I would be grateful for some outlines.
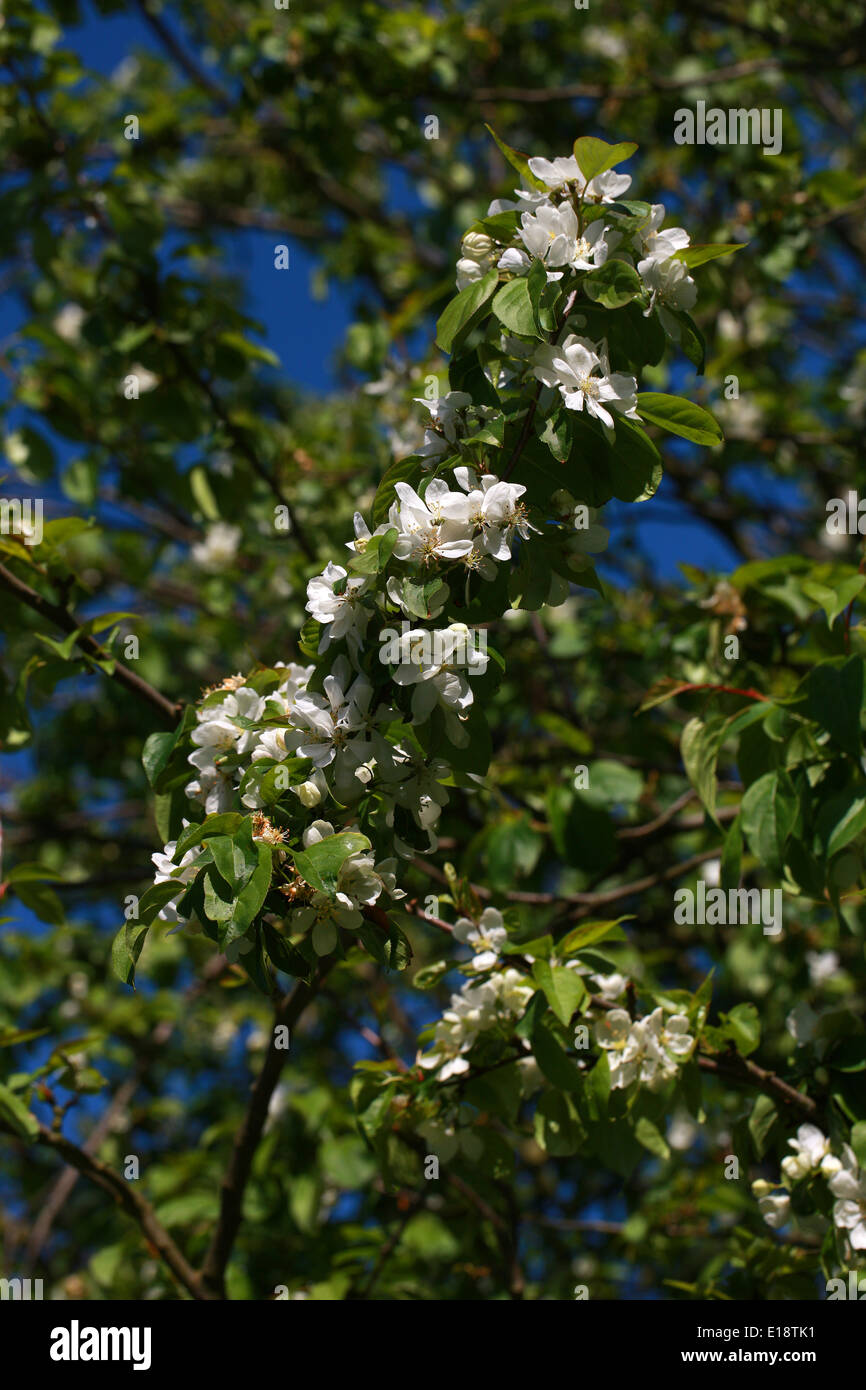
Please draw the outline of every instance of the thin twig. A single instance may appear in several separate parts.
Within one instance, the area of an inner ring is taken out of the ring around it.
[[[131,669],[124,666],[89,635],[78,634],[75,643],[87,656],[99,661],[114,661],[110,677],[148,702],[172,726],[177,722],[182,708],[181,704],[170,700]],[[68,634],[77,633],[82,624],[68,609],[45,598],[16,576],[4,566],[0,564],[0,585],[52,624]]]

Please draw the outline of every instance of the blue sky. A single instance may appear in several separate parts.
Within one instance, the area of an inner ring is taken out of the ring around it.
[[[313,296],[312,278],[316,263],[314,255],[289,237],[238,228],[224,239],[228,267],[246,281],[248,312],[262,324],[265,342],[278,355],[286,379],[317,392],[328,392],[336,387],[335,358],[352,318],[353,287],[332,282],[324,299]],[[634,509],[614,502],[608,506],[605,519],[612,530],[614,543],[627,514],[660,577],[675,578],[680,562],[728,570],[737,561],[734,553],[712,530],[697,523],[673,497],[673,490],[664,481],[658,499],[635,517]],[[82,5],[83,23],[66,31],[63,44],[76,50],[90,70],[108,75],[125,59],[142,49],[161,52],[158,41],[135,8],[115,15],[101,16],[92,5]],[[417,192],[400,177],[389,181],[393,206],[410,212],[417,204]],[[20,321],[19,308],[8,299],[0,308],[0,336],[11,333]],[[274,276],[274,245],[283,240],[290,246],[291,270]],[[163,12],[163,19],[179,33],[170,4]]]

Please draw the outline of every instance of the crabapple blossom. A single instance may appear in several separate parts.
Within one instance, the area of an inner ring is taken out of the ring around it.
[[[787,1141],[794,1153],[783,1158],[781,1165],[781,1171],[788,1180],[797,1181],[817,1170],[825,1171],[824,1164],[830,1157],[830,1142],[816,1126],[809,1124],[803,1124],[798,1129],[796,1138]],[[838,1160],[832,1159],[831,1166],[838,1166]]]
[[[474,953],[471,964],[475,970],[485,970],[497,964],[500,951],[507,938],[507,934],[501,913],[496,908],[488,907],[481,914],[477,924],[464,916],[458,919],[453,928],[453,937],[462,944],[471,947]]]
[[[308,600],[305,608],[316,621],[324,626],[318,650],[321,654],[334,642],[346,637],[357,651],[363,637],[368,619],[367,611],[359,601],[367,582],[362,576],[350,576],[342,566],[329,562],[322,574],[309,581],[307,589]],[[336,591],[336,585],[341,585],[341,592]]]
[[[613,417],[607,408],[608,404],[629,418],[637,419],[636,379],[620,373],[610,373],[604,349],[584,338],[570,333],[560,345],[542,344],[536,351],[532,360],[534,376],[546,386],[558,389],[567,409],[587,411],[609,428],[613,427]]]
[[[833,1211],[833,1217],[836,1228],[843,1232],[853,1250],[866,1250],[866,1173],[862,1170],[850,1145],[844,1144],[842,1150],[842,1159],[840,1170],[830,1177],[828,1185],[836,1200]]]

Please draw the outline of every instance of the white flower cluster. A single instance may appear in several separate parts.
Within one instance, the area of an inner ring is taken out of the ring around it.
[[[789,1189],[801,1181],[818,1177],[824,1179],[834,1197],[833,1222],[852,1251],[866,1251],[866,1171],[861,1169],[856,1156],[848,1144],[843,1145],[841,1159],[831,1152],[831,1142],[816,1125],[807,1123],[799,1126],[796,1137],[787,1142],[794,1152],[781,1161],[782,1189]],[[777,1186],[764,1180],[758,1180],[752,1184],[753,1193],[758,1197],[759,1209],[766,1223],[773,1229],[779,1229],[794,1219],[791,1200],[787,1190],[778,1190]],[[825,1224],[821,1217],[799,1218],[800,1225],[821,1227]]]
[[[471,630],[459,622],[433,630],[414,627],[397,640],[392,672],[382,665],[383,682],[390,679],[395,701],[400,690],[411,689],[410,708],[405,715],[377,697],[377,688],[362,667],[370,622],[395,607],[410,616],[403,592],[404,577],[426,568],[460,564],[490,580],[498,562],[509,562],[515,537],[528,538],[532,530],[521,498],[525,488],[460,465],[454,471],[457,489],[435,477],[422,496],[405,482],[399,482],[388,519],[371,534],[359,513],[355,518],[355,539],[347,548],[362,556],[373,538],[394,529],[397,533],[385,577],[355,574],[332,562],[307,584],[307,611],[320,625],[319,655],[341,644],[317,690],[308,689],[316,666],[285,665],[277,688],[262,695],[240,675],[227,678],[197,709],[189,760],[195,772],[184,791],[210,815],[241,805],[255,812],[266,804],[257,778],[291,759],[309,760],[310,768],[303,780],[288,779],[285,786],[307,810],[325,805],[330,797],[344,810],[374,789],[397,853],[408,858],[418,851],[393,829],[398,808],[406,811],[427,838],[427,850],[436,848],[432,829],[449,797],[442,784],[452,770],[442,758],[424,759],[410,740],[394,737],[401,721],[423,723],[437,706],[442,710],[448,735],[455,747],[467,746],[468,734],[462,722],[474,700],[469,678],[486,670],[487,652],[476,650]],[[354,855],[343,866],[336,896],[310,892],[293,904],[292,929],[312,928],[313,947],[322,955],[334,948],[337,926],[358,926],[362,907],[373,903],[383,889],[398,897],[391,869]],[[178,866],[171,862],[177,843],[172,841],[154,860],[160,882],[176,878],[179,889],[195,876],[200,850],[189,851]],[[303,847],[316,842],[317,821],[303,832]],[[262,837],[277,847],[283,835],[272,826]],[[437,422],[449,419],[447,406],[434,403]],[[177,920],[169,905],[162,911],[163,920]]]
[[[457,268],[457,283],[459,290],[481,277],[495,265],[501,270],[519,274],[529,271],[533,257],[546,263],[549,280],[561,279],[565,267],[572,269],[591,269],[602,265],[618,240],[606,238],[609,231],[601,218],[590,222],[585,233],[581,233],[577,215],[570,199],[573,192],[587,202],[610,203],[629,190],[632,178],[609,171],[586,183],[573,155],[551,161],[540,157],[529,160],[530,172],[546,184],[548,191],[517,189],[515,195],[518,201],[494,200],[489,207],[487,217],[506,211],[523,210],[519,235],[522,247],[510,246],[503,250],[485,233],[469,233],[463,240]]]
[[[284,862],[334,832],[330,820],[308,824],[305,812],[333,815],[341,829],[375,837],[379,853],[408,857],[437,845],[433,833],[454,776],[448,751],[469,747],[474,678],[487,670],[486,644],[480,652],[463,622],[428,628],[445,610],[455,577],[464,589],[474,574],[488,582],[538,530],[529,520],[524,485],[489,473],[471,442],[493,420],[504,423],[501,409],[474,403],[466,391],[420,400],[431,417],[419,455],[423,468],[435,472],[420,492],[406,480],[396,481],[388,517],[372,531],[357,513],[347,565],[331,562],[307,584],[306,611],[319,626],[318,663],[280,666],[278,684],[273,673],[228,677],[196,709],[186,793],[210,815],[244,807],[253,813],[253,836],[273,848],[294,930],[311,930],[316,951],[332,950],[338,926],[358,926],[361,911],[395,888],[389,860],[353,854],[343,864],[335,893],[318,892],[292,865],[287,877]],[[691,302],[682,263],[671,260],[689,241],[682,228],[663,229],[664,206],[616,203],[630,186],[630,177],[608,171],[586,182],[574,157],[528,162],[538,188],[517,190],[516,201],[492,203],[489,215],[515,213],[507,244],[476,232],[465,238],[457,282],[470,285],[496,264],[505,277],[522,275],[541,262],[550,281],[597,270],[612,259],[626,262],[644,278],[646,304]],[[607,345],[567,331],[561,344],[535,346],[522,338],[503,336],[496,367],[484,367],[493,384],[541,385],[559,392],[567,410],[584,410],[610,430],[614,414],[637,419],[637,381],[610,369]],[[633,1039],[622,1062],[622,1077],[639,1051],[646,1075],[666,1075],[672,1055],[690,1045],[671,1020],[657,1038],[650,1020],[640,1049]],[[475,970],[488,968],[504,939],[501,918],[458,924],[454,935],[473,947]],[[237,549],[238,529],[219,523],[193,554],[197,564],[216,571]],[[177,879],[178,891],[195,876],[201,851],[191,851],[174,865],[175,841],[153,859],[161,879]],[[413,623],[386,653],[381,633],[392,628],[395,613]],[[422,725],[437,742],[431,755],[411,728]],[[574,549],[599,550],[599,535],[588,535]],[[461,461],[468,446],[472,463]]]
[[[508,968],[481,982],[467,981],[459,993],[452,995],[449,1007],[435,1026],[432,1052],[418,1057],[417,1064],[424,1069],[439,1068],[438,1079],[442,1081],[469,1072],[470,1066],[467,1056],[480,1034],[501,1022],[512,1022],[521,1016],[534,992],[533,987],[517,969]]]
[[[427,487],[423,498],[405,481],[394,484],[398,500],[391,506],[387,523],[381,523],[372,534],[377,537],[394,527],[399,533],[393,552],[396,559],[429,565],[436,561],[459,561],[471,570],[478,570],[483,578],[492,579],[496,573],[493,561],[509,562],[515,534],[527,540],[534,529],[528,522],[525,505],[521,501],[525,486],[501,481],[489,472],[479,477],[473,469],[460,465],[452,470],[461,491],[452,491],[442,479],[434,478]],[[360,514],[355,515],[356,539],[348,547],[363,554],[372,536]],[[396,576],[389,584],[388,595],[408,613],[401,596]],[[318,612],[308,608],[321,623],[333,621],[326,604]],[[338,566],[329,567],[339,579],[346,575]]]
[[[252,761],[264,757],[284,759],[289,753],[284,730],[278,728],[261,731],[247,729],[236,720],[259,723],[267,716],[289,718],[298,708],[299,699],[315,668],[291,664],[281,667],[285,676],[274,692],[265,699],[245,683],[241,675],[229,677],[197,712],[197,726],[190,737],[196,749],[188,758],[198,775],[185,786],[187,796],[202,803],[208,815],[230,809],[243,772]],[[304,804],[316,805],[321,796],[315,795]],[[301,796],[301,788],[293,788],[297,795]],[[302,726],[303,712],[299,718],[299,730]]]
[[[695,1039],[689,1033],[689,1020],[685,1014],[672,1014],[666,1018],[660,1005],[648,1016],[633,1021],[624,1009],[612,1009],[596,1024],[596,1041],[608,1054],[612,1089],[623,1089],[636,1081],[652,1090],[657,1090],[666,1082],[675,1077],[678,1069],[691,1056],[695,1046]]]
[[[491,268],[517,275],[527,274],[536,260],[545,265],[548,281],[561,280],[567,271],[593,271],[613,258],[635,267],[649,293],[648,315],[657,304],[664,325],[676,331],[665,310],[690,310],[696,302],[697,288],[684,262],[675,256],[691,244],[688,233],[681,227],[663,228],[665,206],[655,203],[635,231],[628,222],[621,231],[616,207],[599,215],[596,205],[615,204],[630,188],[632,178],[609,170],[586,183],[574,155],[550,161],[539,157],[528,160],[531,173],[546,185],[546,191],[515,189],[516,202],[495,199],[488,208],[488,218],[507,211],[522,211],[514,243],[505,244],[478,230],[464,236],[457,266],[457,283],[459,290],[483,277]]]

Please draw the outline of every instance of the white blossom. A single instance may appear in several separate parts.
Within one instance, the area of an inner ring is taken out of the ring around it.
[[[415,402],[425,406],[429,411],[433,423],[449,443],[455,443],[463,423],[461,415],[472,403],[472,397],[466,392],[452,391],[443,396],[434,399],[414,398]]]
[[[493,265],[494,242],[486,234],[478,232],[466,233],[462,241],[460,258],[457,263],[457,287],[460,291],[470,284],[482,278]]]
[[[830,1154],[830,1142],[816,1126],[809,1123],[801,1125],[798,1129],[796,1138],[788,1140],[788,1144],[795,1152],[782,1159],[781,1170],[787,1180],[797,1181],[820,1169],[824,1161]]]
[[[404,482],[396,482],[395,488],[399,501],[392,504],[389,515],[390,524],[398,529],[399,534],[393,553],[397,559],[413,559],[428,563],[435,559],[458,559],[472,549],[472,538],[464,521],[451,519],[447,514],[452,497],[462,505],[462,499],[451,492],[442,480],[435,479],[429,484],[423,500],[411,486]]]
[[[550,190],[561,189],[572,183],[587,198],[608,202],[614,201],[628,191],[632,181],[630,176],[617,174],[610,170],[598,175],[587,183],[578,165],[577,159],[573,156],[559,157],[551,161],[541,157],[534,157],[529,160],[529,168],[533,175],[543,181]]]
[[[606,355],[590,340],[571,334],[559,345],[541,344],[532,358],[534,376],[545,385],[559,389],[567,409],[585,410],[609,428],[614,424],[608,405],[630,418],[637,419],[636,379],[620,373],[610,373]]]
[[[673,259],[661,259],[651,256],[638,262],[637,270],[651,294],[650,303],[644,315],[649,314],[658,302],[660,309],[691,310],[697,298],[697,285],[689,275],[687,267],[682,261]]]
[[[202,846],[198,844],[185,852],[178,865],[173,862],[177,842],[174,840],[167,843],[162,851],[153,853],[151,858],[155,867],[154,884],[172,881],[177,881],[179,887],[187,885],[197,874],[197,862],[202,852]],[[170,902],[164,905],[158,915],[160,920],[168,922],[178,923],[180,919],[174,904]],[[188,826],[189,822],[184,819],[182,824],[184,829]]]
[[[692,1053],[695,1039],[688,1032],[688,1018],[681,1014],[673,1014],[665,1020],[663,1008],[659,1007],[644,1018],[633,1021],[624,1009],[615,1009],[606,1013],[596,1026],[596,1040],[608,1052],[612,1089],[623,1089],[637,1080],[654,1090],[675,1076],[678,1068]]]
[[[845,1234],[853,1250],[866,1250],[866,1172],[861,1171],[855,1154],[849,1145],[844,1145],[842,1152],[842,1169],[829,1179],[829,1188],[837,1200],[834,1205],[833,1216],[835,1226]]]
[[[665,216],[665,208],[662,203],[652,205],[649,219],[640,230],[640,237],[644,257],[659,260],[668,259],[678,251],[689,246],[690,242],[689,234],[681,227],[660,228]]]
[[[828,950],[823,952],[807,951],[805,956],[811,984],[817,987],[836,977],[839,970],[840,963],[838,954],[834,951]]]
[[[480,971],[496,965],[502,947],[507,939],[507,934],[501,913],[493,907],[484,908],[477,923],[465,917],[459,918],[453,928],[454,939],[464,945],[468,945],[474,952],[472,963],[473,968]]]
[[[438,702],[464,712],[474,702],[468,676],[483,674],[487,665],[487,654],[475,648],[470,629],[463,623],[454,623],[445,628],[431,632],[425,629],[411,629],[398,639],[399,663],[394,673],[394,682],[401,686],[414,686],[412,701],[413,717],[417,723],[427,718]]]
[[[765,1223],[773,1229],[778,1229],[787,1224],[791,1216],[791,1204],[789,1194],[782,1192],[765,1195],[759,1198],[758,1206]]]
[[[216,522],[208,527],[203,541],[195,543],[191,549],[191,556],[195,564],[208,571],[221,572],[230,566],[236,555],[242,534],[240,528],[221,522]]]
[[[329,562],[322,574],[310,580],[308,584],[306,609],[324,628],[319,645],[320,654],[327,650],[332,641],[347,638],[351,650],[358,651],[369,619],[369,613],[360,600],[367,583],[363,576],[350,576],[342,566]],[[336,585],[341,585],[342,592],[336,592]]]

